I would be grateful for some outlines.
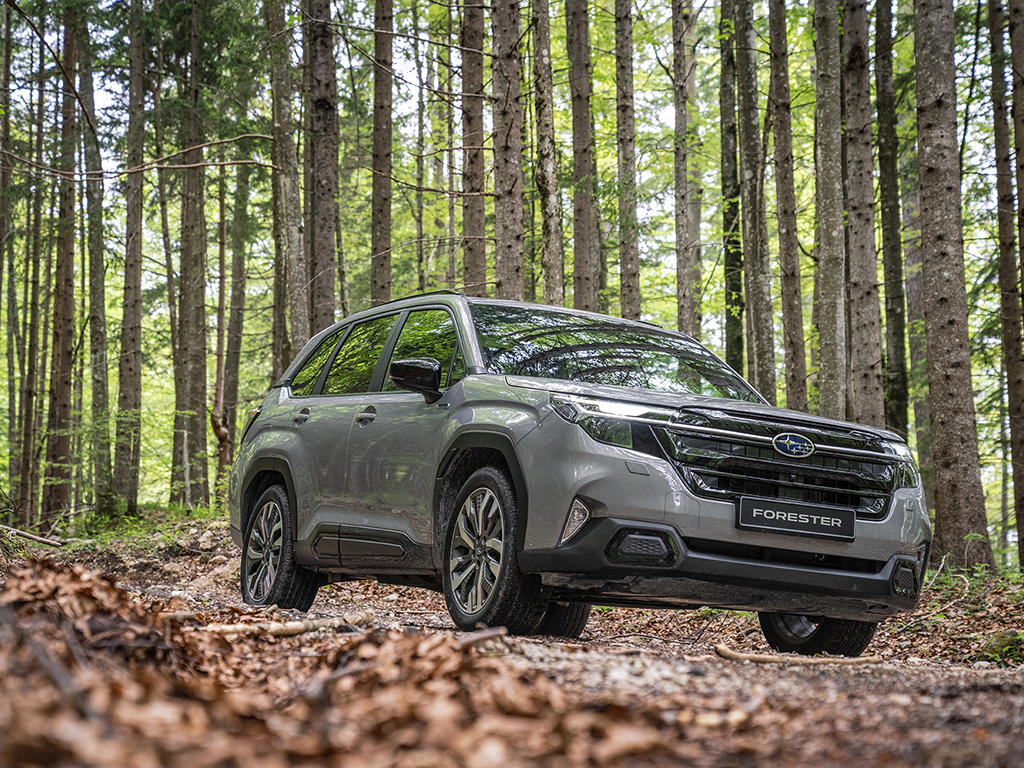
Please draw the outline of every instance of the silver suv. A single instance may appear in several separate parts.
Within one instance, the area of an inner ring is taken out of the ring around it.
[[[593,604],[677,608],[704,606],[757,611],[768,643],[779,651],[859,655],[883,618],[916,607],[932,537],[918,471],[908,446],[894,433],[769,406],[740,376],[692,338],[650,324],[538,305],[481,299],[443,292],[393,302],[352,316],[315,335],[249,418],[229,480],[230,533],[242,550],[241,594],[250,604],[308,609],[322,583],[367,578],[440,590],[458,628],[504,625],[513,633],[580,636]]]

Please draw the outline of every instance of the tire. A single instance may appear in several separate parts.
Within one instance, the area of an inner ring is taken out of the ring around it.
[[[542,597],[539,577],[520,573],[516,555],[518,525],[517,506],[512,484],[505,472],[493,467],[486,467],[476,471],[466,480],[447,516],[447,527],[443,547],[442,588],[451,618],[458,628],[465,631],[472,630],[480,624],[490,627],[505,626],[511,634],[531,634],[538,629],[546,603]]]
[[[878,623],[826,617],[810,617],[798,614],[778,613],[758,613],[759,620],[763,634],[771,647],[777,652],[792,652],[808,655],[823,653],[853,657],[861,655],[874,636]]]
[[[568,638],[580,638],[588,622],[592,604],[578,603],[566,603],[550,602],[536,634]]]
[[[322,575],[295,564],[289,501],[286,490],[282,485],[274,485],[267,489],[260,497],[247,521],[243,538],[241,570],[241,589],[244,602],[251,605],[262,606],[276,605],[281,608],[305,611],[310,608],[323,581]]]

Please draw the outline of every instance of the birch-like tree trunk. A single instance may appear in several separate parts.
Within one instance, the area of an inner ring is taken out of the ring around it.
[[[484,98],[483,82],[484,76],[483,46],[484,38],[484,10],[480,0],[464,0],[461,35],[462,57],[463,165],[462,171],[463,205],[463,284],[465,292],[471,296],[487,296],[485,177],[483,110]]]
[[[588,5],[586,0],[566,0],[566,44],[570,66],[569,79],[572,114],[573,154],[573,267],[574,308],[592,310],[597,309],[597,294],[595,288],[595,271],[600,257],[595,230],[595,165],[590,103],[591,81]]]
[[[673,0],[672,9],[674,120],[675,137],[674,146],[674,226],[675,232],[677,325],[680,331],[696,338],[700,338],[702,277],[700,237],[699,233],[701,188],[699,178],[699,160],[696,145],[698,138],[696,123],[698,116],[696,100],[696,53],[694,47],[694,31],[696,19],[692,0]]]
[[[928,379],[931,410],[936,499],[935,553],[948,556],[950,566],[995,565],[989,538],[981,479],[972,384],[964,263],[958,144],[956,132],[956,105],[953,8],[950,0],[914,0],[914,18],[921,209],[920,215]]]

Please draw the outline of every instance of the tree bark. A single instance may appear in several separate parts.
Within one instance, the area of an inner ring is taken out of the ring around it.
[[[877,2],[875,65],[878,123],[877,136],[879,204],[881,229],[883,270],[885,285],[885,350],[884,394],[886,426],[904,436],[908,434],[909,389],[906,352],[906,321],[903,264],[900,221],[900,191],[899,187],[897,117],[893,70],[892,33],[892,2]]]
[[[696,338],[700,338],[702,276],[700,238],[699,234],[701,190],[699,180],[699,162],[695,144],[698,140],[695,122],[698,118],[696,99],[696,58],[693,40],[693,31],[696,21],[692,0],[674,0],[672,6],[674,121],[675,136],[674,143],[674,225],[675,232],[677,325],[680,331]]]
[[[820,242],[819,269],[819,338],[820,364],[818,374],[820,415],[842,420],[846,412],[846,401],[845,242],[843,220],[843,196],[841,130],[839,13],[838,0],[818,0],[815,9],[815,36],[817,47],[817,100],[816,104],[817,140],[816,165],[818,220],[818,234]]]
[[[335,205],[338,189],[338,135],[336,62],[334,56],[331,5],[329,0],[309,0],[310,20],[307,27],[310,38],[310,55],[312,130],[310,138],[312,166],[311,188],[310,192],[312,228],[307,234],[311,244],[310,259],[312,271],[311,288],[312,299],[311,334],[334,324],[336,306]]]
[[[587,0],[566,0],[566,43],[570,66],[569,79],[572,113],[573,153],[573,271],[574,305],[575,309],[592,310],[597,309],[597,294],[595,290],[595,273],[600,257],[595,232],[595,165],[590,103],[591,79],[588,7]]]
[[[233,461],[239,401],[239,375],[245,313],[247,277],[246,266],[247,247],[251,226],[248,204],[250,192],[251,165],[239,165],[237,171],[235,185],[230,236],[232,254],[230,307],[228,316],[225,361],[224,398],[224,418],[223,423],[227,430],[228,444],[228,462]]]
[[[851,349],[850,370],[853,383],[854,413],[857,421],[884,428],[885,416],[882,381],[881,329],[875,230],[872,137],[871,85],[869,66],[869,23],[866,0],[846,0],[843,17],[844,71],[845,83],[847,174],[849,215],[850,331]]]
[[[61,115],[61,169],[64,173],[59,184],[59,202],[52,324],[53,332],[44,484],[39,519],[44,523],[52,522],[71,505],[71,433],[72,385],[75,340],[74,271],[75,221],[75,184],[73,178],[76,165],[77,105],[74,94],[78,64],[79,20],[76,6],[67,6],[64,12],[64,42],[63,69],[66,79],[61,85],[63,96]]]
[[[743,290],[743,258],[739,209],[740,188],[737,152],[735,34],[735,0],[721,0],[719,35],[721,50],[721,73],[719,95],[721,123],[721,176],[723,207],[723,255],[725,294],[725,358],[728,365],[741,374],[744,369],[744,332],[745,312]]]
[[[519,0],[495,0],[492,12],[493,57],[492,64],[494,140],[495,281],[497,298],[522,301],[524,297],[524,243],[522,165],[522,107],[520,101],[520,45]]]
[[[564,305],[563,228],[557,174],[557,157],[554,122],[554,98],[550,39],[549,0],[533,0],[534,53],[533,57],[536,121],[536,184],[540,200],[542,235],[541,260],[544,283],[544,303],[556,306]]]
[[[273,129],[272,157],[275,168],[272,172],[276,243],[287,272],[290,289],[287,293],[288,321],[291,348],[298,352],[308,340],[310,326],[309,309],[308,270],[302,245],[300,230],[302,222],[297,155],[295,146],[292,107],[293,88],[292,83],[291,52],[294,42],[290,28],[285,27],[285,0],[266,0],[264,7],[269,35]]]
[[[483,75],[484,9],[479,0],[464,0],[463,5],[463,21],[461,35],[463,70],[462,74],[463,152],[462,186],[463,190],[463,288],[469,296],[487,296],[486,257],[486,228],[483,106],[484,100]]]
[[[771,0],[769,5],[772,91],[772,110],[775,134],[775,170],[785,363],[786,407],[807,412],[807,377],[804,341],[799,242],[798,238],[792,141],[791,106],[785,0]]]
[[[972,384],[964,265],[959,163],[956,129],[956,114],[953,7],[949,0],[914,0],[914,18],[921,205],[920,214],[929,397],[931,406],[936,495],[935,553],[948,556],[951,567],[995,564],[987,533],[984,497],[982,490]]]
[[[85,160],[88,176],[86,184],[88,223],[89,285],[89,314],[92,440],[93,473],[97,512],[108,516],[113,510],[111,455],[109,427],[109,411],[105,279],[106,275],[104,232],[103,187],[103,166],[98,137],[92,128],[95,124],[92,52],[86,25],[82,28],[82,76],[81,93],[84,109],[91,117],[85,135]]]
[[[7,401],[8,482],[4,490],[9,496],[16,493],[15,480],[20,474],[20,456],[17,382],[21,379],[16,360],[17,332],[18,328],[15,284],[14,251],[10,248],[12,227],[10,199],[8,193],[11,183],[11,169],[9,157],[4,153],[0,158],[0,287],[0,305],[4,300],[6,287],[7,309],[6,321]],[[7,151],[10,147],[10,81],[12,57],[12,8],[5,3],[3,10],[3,60],[0,75],[0,148]],[[9,274],[8,283],[3,285],[5,267]]]
[[[378,305],[391,299],[391,269],[392,137],[392,43],[393,15],[392,0],[375,0],[375,19],[373,161],[371,249],[371,305]]]
[[[756,37],[753,21],[753,0],[736,0],[736,59],[738,98],[738,131],[740,162],[740,187],[742,234],[747,297],[749,305],[748,323],[751,333],[750,354],[748,358],[748,367],[754,387],[773,404],[776,399],[774,332],[771,298],[771,274],[761,212],[763,188],[762,155],[759,134],[760,123],[758,103]]]
[[[639,265],[639,250],[636,193],[635,129],[632,62],[633,50],[631,0],[615,0],[616,113],[616,131],[618,186],[618,212],[621,314],[624,318],[639,319],[641,308]]]

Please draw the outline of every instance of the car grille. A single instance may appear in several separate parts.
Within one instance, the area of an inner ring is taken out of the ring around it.
[[[897,485],[900,464],[882,452],[881,441],[868,433],[843,432],[799,425],[766,422],[718,412],[685,411],[671,428],[655,429],[655,434],[692,491],[701,497],[734,500],[744,495],[827,506],[855,508],[859,519],[883,519],[887,513],[892,494]],[[784,432],[796,432],[815,442],[818,450],[810,456],[799,458],[784,457],[773,448],[771,439]]]

